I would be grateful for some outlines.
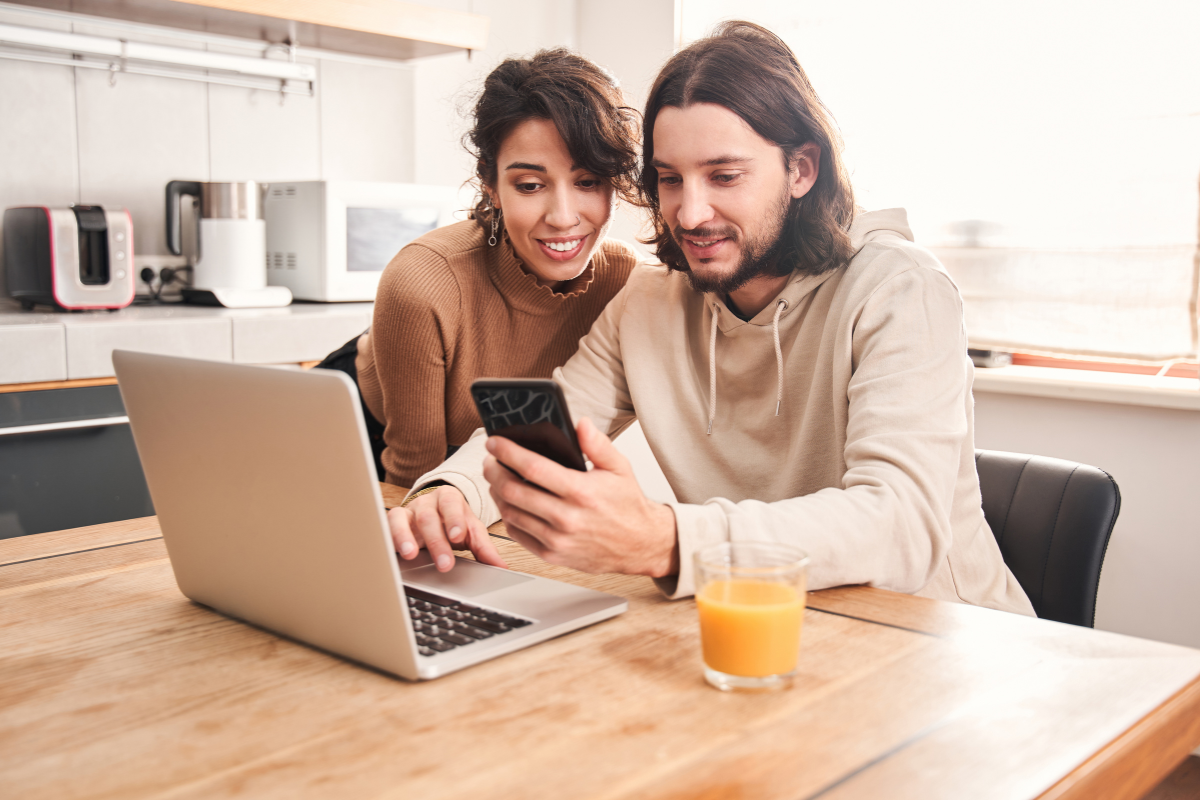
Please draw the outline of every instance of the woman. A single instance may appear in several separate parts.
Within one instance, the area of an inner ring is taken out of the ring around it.
[[[470,219],[430,232],[403,248],[386,268],[380,280],[371,330],[327,359],[321,366],[346,365],[355,346],[354,368],[375,440],[381,479],[407,487],[460,446],[480,424],[468,388],[478,377],[547,377],[573,354],[580,338],[625,282],[636,260],[629,246],[605,239],[617,198],[636,198],[637,112],[624,106],[621,91],[599,67],[567,50],[555,49],[503,62],[488,77],[475,107],[468,148],[475,157],[480,194]]]

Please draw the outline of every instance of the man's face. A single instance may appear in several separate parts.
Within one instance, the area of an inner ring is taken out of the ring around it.
[[[740,116],[722,106],[700,102],[686,108],[666,107],[659,112],[653,128],[654,157],[652,164],[657,170],[661,213],[687,259],[694,290],[727,293],[736,290],[771,266],[791,201],[807,192],[816,176],[815,162],[788,168],[781,148],[756,133]],[[812,171],[811,179],[802,173]]]

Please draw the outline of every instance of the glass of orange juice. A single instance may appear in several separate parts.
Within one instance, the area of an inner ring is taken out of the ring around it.
[[[708,683],[721,690],[770,690],[790,687],[794,677],[799,653],[801,629],[806,600],[807,555],[802,550],[783,544],[767,542],[734,542],[710,547],[695,553],[696,599],[699,612],[705,676]]]

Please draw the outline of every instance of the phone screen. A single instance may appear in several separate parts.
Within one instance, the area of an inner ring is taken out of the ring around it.
[[[523,379],[505,380],[486,379],[473,382],[471,391],[487,434],[505,437],[566,467],[584,471],[586,467],[560,387],[552,381]]]

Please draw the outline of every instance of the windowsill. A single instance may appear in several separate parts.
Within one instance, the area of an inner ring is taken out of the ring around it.
[[[974,391],[1007,394],[1200,411],[1200,380],[1185,378],[1014,365],[1000,368],[975,370]]]

